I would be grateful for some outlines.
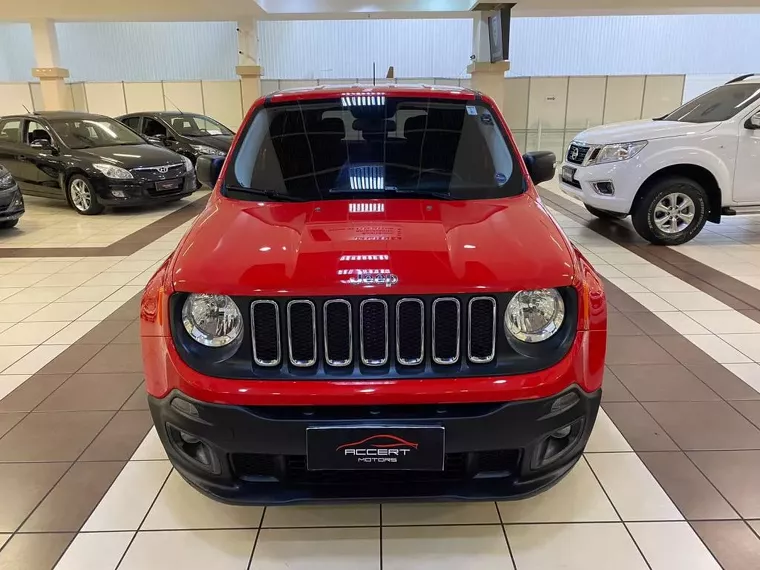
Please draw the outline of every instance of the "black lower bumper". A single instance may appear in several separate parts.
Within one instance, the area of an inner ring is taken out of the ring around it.
[[[165,190],[158,190],[155,182],[129,181],[124,181],[109,179],[96,179],[92,180],[100,204],[110,207],[133,207],[167,202],[177,200],[188,196],[197,190],[197,181],[194,174],[189,174],[178,180],[176,187]]]
[[[0,191],[0,222],[11,221],[19,219],[25,213],[25,208],[22,194],[16,185],[15,186],[10,189]]]
[[[589,395],[575,387],[547,399],[491,404],[422,405],[362,407],[246,407],[200,403],[175,392],[162,399],[149,398],[150,409],[162,443],[176,469],[197,489],[220,501],[238,504],[271,504],[350,501],[433,500],[501,500],[527,497],[546,489],[563,477],[580,457],[593,427],[600,403],[601,391]],[[403,426],[443,426],[445,435],[443,471],[405,471],[365,469],[356,471],[309,471],[306,466],[307,445],[306,430],[310,427],[381,426],[387,430]],[[562,396],[562,404],[557,410],[551,407]]]

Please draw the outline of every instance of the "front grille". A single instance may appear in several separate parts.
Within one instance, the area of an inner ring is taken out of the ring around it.
[[[279,308],[275,301],[267,300],[253,301],[251,308],[251,318],[253,337],[253,356],[255,364],[266,367],[278,366],[281,361]]]
[[[589,151],[590,147],[586,146],[582,146],[574,143],[569,146],[567,156],[567,161],[572,163],[579,164],[583,164],[586,157]]]
[[[380,299],[368,299],[361,302],[360,309],[360,350],[362,363],[369,366],[384,366],[388,361],[389,344],[388,339],[388,307],[386,302]]]
[[[186,173],[185,165],[180,163],[165,166],[147,167],[139,167],[131,169],[133,176],[140,181],[160,181],[184,177]],[[165,168],[165,171],[161,171]]]
[[[309,300],[296,300],[288,303],[287,307],[288,337],[289,359],[291,364],[298,367],[309,367],[315,365],[317,358],[316,319],[315,305]]]

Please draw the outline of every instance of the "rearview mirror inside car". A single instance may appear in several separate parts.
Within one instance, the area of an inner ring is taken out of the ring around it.
[[[556,169],[556,156],[553,152],[547,151],[536,151],[527,153],[523,157],[525,162],[530,176],[534,184],[539,184],[554,178]]]

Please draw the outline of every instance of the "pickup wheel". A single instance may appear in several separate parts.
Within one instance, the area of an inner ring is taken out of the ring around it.
[[[707,220],[707,194],[700,184],[689,178],[674,176],[664,178],[656,182],[643,194],[634,208],[632,218],[634,227],[641,237],[656,245],[680,245],[693,239],[703,228]]]
[[[625,214],[598,209],[588,205],[585,205],[586,209],[593,215],[601,219],[617,220],[621,220],[627,217],[627,214]]]

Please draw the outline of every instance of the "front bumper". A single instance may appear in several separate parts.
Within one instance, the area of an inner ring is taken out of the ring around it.
[[[558,177],[560,188],[563,192],[580,200],[588,205],[601,210],[626,214],[630,213],[633,201],[643,181],[640,178],[637,157],[632,160],[614,164],[583,166],[565,161],[559,171]],[[595,184],[610,184],[614,189],[614,195],[604,195],[595,190]],[[565,167],[574,169],[574,176],[571,183],[562,178]]]
[[[25,212],[25,208],[22,194],[17,185],[7,190],[0,191],[0,222],[18,220]]]
[[[454,404],[355,406],[247,406],[211,404],[193,400],[176,389],[163,398],[149,397],[150,409],[161,440],[173,464],[180,474],[200,491],[220,501],[238,504],[274,504],[316,502],[413,500],[488,500],[521,498],[544,490],[565,475],[579,458],[591,432],[600,404],[601,390],[589,394],[573,385],[561,394],[534,400],[481,404]],[[445,467],[443,471],[310,471],[306,469],[306,431],[308,427],[355,427],[368,425],[389,429],[402,426],[443,426],[445,433]],[[210,469],[191,459],[178,436],[182,431],[203,444],[212,458]],[[552,403],[566,393],[572,402],[556,413],[551,410]],[[569,425],[571,430],[565,439],[550,437]],[[197,412],[189,413],[187,405],[171,405],[175,399],[191,403]]]
[[[102,205],[112,207],[128,207],[159,203],[176,200],[191,195],[198,187],[194,170],[177,179],[176,187],[165,190],[157,189],[156,181],[130,180],[116,180],[103,177],[92,180],[99,201]]]

